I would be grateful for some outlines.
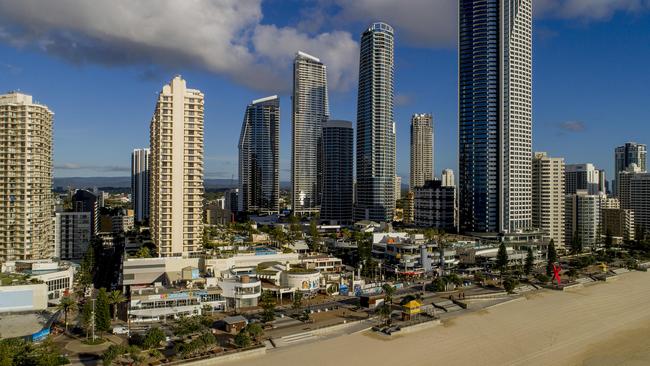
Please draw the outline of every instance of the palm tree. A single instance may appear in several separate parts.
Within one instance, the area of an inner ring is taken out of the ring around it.
[[[64,315],[65,329],[66,333],[68,329],[68,313],[76,309],[77,305],[73,298],[69,295],[64,295],[57,306],[57,309],[63,311]]]
[[[125,302],[127,300],[125,296],[123,295],[121,291],[117,290],[113,290],[108,294],[109,302],[111,306],[113,309],[114,320],[118,319],[117,318],[117,306],[121,303]]]

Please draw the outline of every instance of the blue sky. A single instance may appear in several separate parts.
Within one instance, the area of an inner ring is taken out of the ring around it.
[[[454,0],[415,0],[395,2],[387,0],[270,0],[264,1],[158,0],[153,10],[149,0],[119,0],[94,2],[90,7],[84,0],[0,0],[0,90],[22,90],[55,111],[55,176],[128,176],[131,149],[148,145],[149,123],[158,90],[176,74],[182,74],[191,86],[206,94],[205,127],[206,178],[236,178],[237,144],[245,106],[253,99],[278,93],[281,99],[281,179],[288,180],[291,142],[290,69],[292,56],[299,48],[322,58],[329,66],[331,117],[355,121],[358,43],[361,32],[372,20],[385,20],[396,29],[396,106],[398,173],[408,182],[409,122],[412,113],[433,113],[435,125],[435,171],[438,176],[443,168],[457,169],[457,61],[455,45],[456,19]],[[568,163],[592,162],[612,173],[614,147],[626,141],[650,143],[650,71],[650,0],[535,0],[533,102],[534,150],[565,157]]]

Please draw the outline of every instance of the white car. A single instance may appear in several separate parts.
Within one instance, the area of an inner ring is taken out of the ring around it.
[[[126,327],[121,326],[117,326],[112,329],[112,333],[117,335],[121,335],[126,334],[124,335],[129,335],[129,329]]]

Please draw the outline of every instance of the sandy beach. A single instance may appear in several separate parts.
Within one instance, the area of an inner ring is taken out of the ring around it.
[[[457,317],[437,327],[385,340],[367,332],[269,351],[266,356],[227,364],[252,366],[295,365],[536,365],[585,365],[589,366],[622,365],[650,365],[650,273],[634,272],[622,275],[616,280],[566,292],[543,291],[532,294],[523,301],[510,302],[490,309]]]

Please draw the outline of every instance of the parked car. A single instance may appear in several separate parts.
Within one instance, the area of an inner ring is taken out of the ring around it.
[[[117,326],[112,329],[112,333],[118,335],[129,335],[129,329],[126,327],[121,326]]]

